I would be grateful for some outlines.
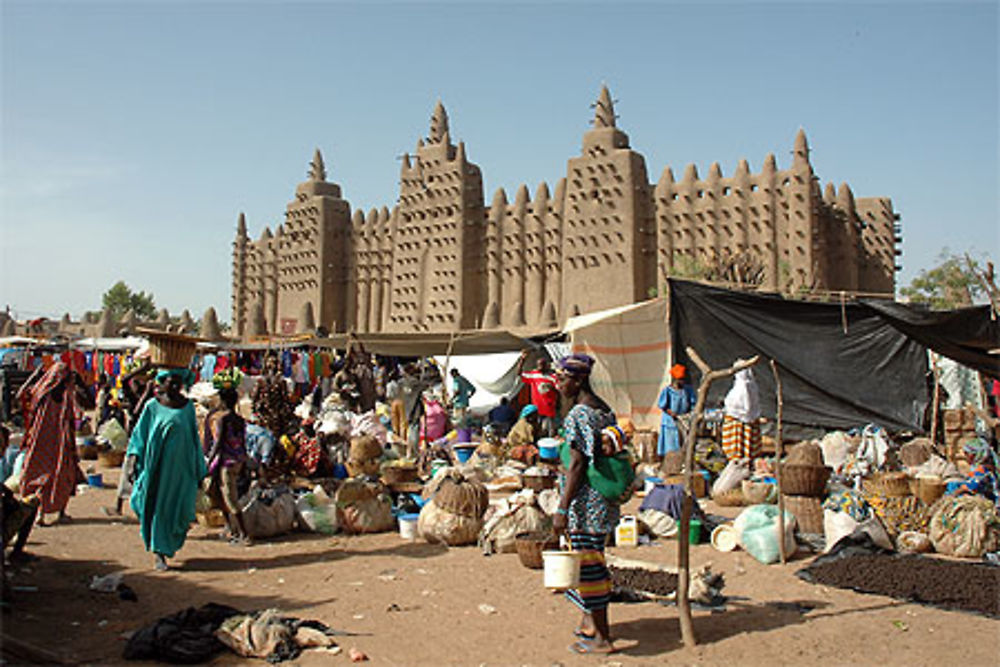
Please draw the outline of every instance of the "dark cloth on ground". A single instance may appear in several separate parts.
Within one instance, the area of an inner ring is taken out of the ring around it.
[[[125,646],[123,657],[128,660],[154,660],[178,664],[195,664],[209,661],[217,654],[226,649],[225,645],[216,638],[215,632],[226,619],[242,612],[229,606],[210,603],[198,608],[191,607],[171,615],[163,617],[134,633]]]

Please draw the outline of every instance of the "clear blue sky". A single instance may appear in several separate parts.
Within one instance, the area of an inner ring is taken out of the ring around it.
[[[99,307],[101,294],[118,279],[153,295],[174,314],[187,307],[196,317],[212,304],[229,319],[230,245],[239,211],[245,211],[252,236],[278,223],[317,146],[324,152],[330,180],[340,183],[354,208],[394,204],[400,156],[428,132],[429,116],[438,97],[450,112],[452,135],[484,171],[487,203],[497,187],[554,185],[578,150],[602,81],[612,89],[621,126],[644,157],[653,182],[667,165],[679,173],[692,161],[703,175],[715,160],[728,176],[744,156],[756,172],[770,151],[785,168],[797,128],[806,128],[820,182],[848,182],[857,196],[890,196],[903,218],[902,283],[933,263],[942,247],[1000,256],[998,207],[998,3],[643,3],[497,3],[62,2],[1,0],[0,88],[0,301],[23,316],[74,314]]]

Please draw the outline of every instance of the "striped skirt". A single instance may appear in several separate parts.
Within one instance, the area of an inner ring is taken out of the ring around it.
[[[760,426],[758,422],[746,423],[727,415],[725,415],[722,427],[722,448],[728,460],[743,459],[751,459],[759,457],[762,449]]]
[[[604,551],[606,535],[602,534],[570,533],[569,537],[573,551],[582,552],[579,587],[568,590],[565,594],[568,599],[585,613],[591,613],[608,607],[612,587],[609,572],[605,564]]]

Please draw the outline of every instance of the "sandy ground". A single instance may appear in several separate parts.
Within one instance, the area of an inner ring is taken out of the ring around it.
[[[192,528],[188,542],[175,560],[178,570],[156,574],[140,540],[136,519],[112,520],[101,515],[100,506],[113,503],[114,488],[90,489],[70,501],[71,524],[34,529],[27,549],[39,559],[15,570],[16,577],[13,609],[2,618],[3,632],[55,652],[68,661],[97,664],[122,664],[123,635],[163,615],[212,601],[247,610],[275,607],[361,635],[343,638],[344,655],[305,653],[295,663],[305,665],[348,663],[346,648],[358,647],[375,663],[411,665],[580,665],[711,664],[760,665],[795,664],[935,665],[939,664],[996,665],[1000,649],[1000,624],[996,620],[807,584],[793,574],[808,561],[804,556],[786,565],[762,566],[744,552],[720,553],[705,543],[691,549],[694,566],[708,562],[727,578],[724,593],[732,597],[724,613],[697,612],[694,625],[700,645],[690,650],[681,645],[676,608],[650,603],[612,605],[613,632],[625,650],[610,657],[572,655],[568,650],[578,616],[563,598],[543,589],[541,572],[522,568],[515,553],[485,557],[474,547],[454,548],[402,541],[396,533],[354,537],[323,537],[301,534],[247,548],[230,546],[199,525]],[[121,571],[140,599],[134,603],[87,590],[91,575]],[[626,557],[675,564],[676,544],[663,540],[651,546],[610,550]],[[241,664],[233,655],[223,655],[212,664]],[[118,470],[104,470],[106,484],[115,484]],[[803,613],[782,603],[798,602],[813,608]],[[496,611],[485,614],[479,606],[488,605]]]

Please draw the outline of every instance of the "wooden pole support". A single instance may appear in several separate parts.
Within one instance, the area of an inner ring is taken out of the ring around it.
[[[702,418],[709,388],[715,380],[733,375],[739,371],[754,366],[759,360],[759,354],[748,360],[739,360],[727,369],[713,370],[707,365],[693,348],[685,347],[687,355],[703,373],[697,393],[697,398],[689,429],[683,434],[684,446],[684,494],[679,532],[677,601],[682,639],[686,646],[692,647],[697,644],[693,623],[689,596],[690,586],[690,520],[693,509],[692,489],[693,485],[694,457],[695,442],[699,424]]]

